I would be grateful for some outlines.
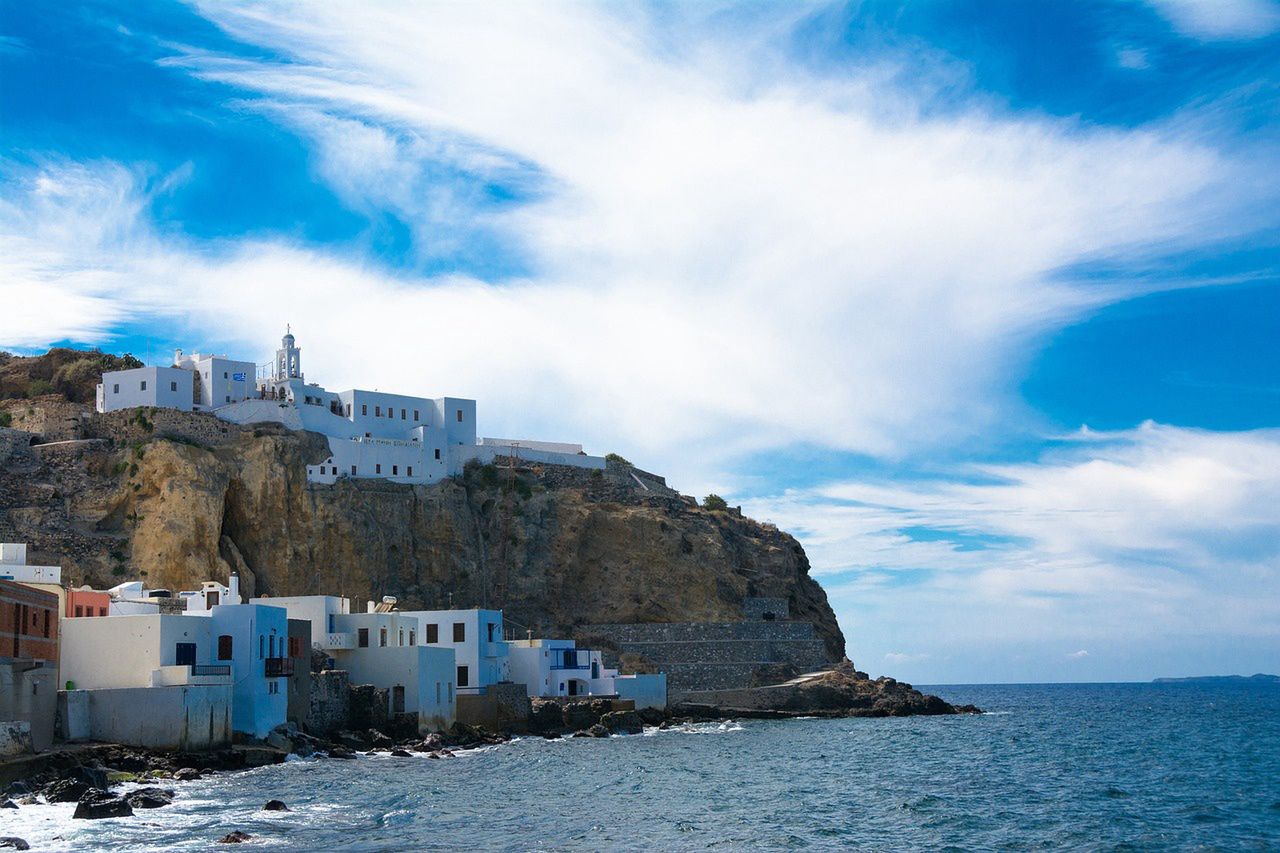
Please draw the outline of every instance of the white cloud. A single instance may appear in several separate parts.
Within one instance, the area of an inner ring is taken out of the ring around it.
[[[1272,0],[1147,0],[1181,34],[1205,40],[1262,38],[1280,29],[1280,5]]]
[[[1082,649],[1077,651],[1069,653],[1065,656],[1069,659],[1074,660],[1078,660],[1086,658],[1089,656],[1089,651]]]
[[[929,659],[930,655],[926,654],[895,652],[889,652],[884,655],[884,660],[890,664],[897,665],[921,662]]]
[[[18,210],[15,264],[71,305],[9,322],[3,340],[33,345],[56,329],[89,337],[140,311],[178,317],[208,335],[201,285],[247,308],[226,347],[264,357],[282,322],[293,322],[307,348],[311,375],[330,385],[360,384],[480,397],[487,430],[535,432],[623,452],[697,490],[724,485],[725,464],[739,453],[799,442],[875,454],[902,454],[1019,419],[1011,378],[1036,337],[1132,290],[1062,280],[1059,270],[1089,258],[1129,257],[1231,233],[1244,166],[1180,129],[1109,130],[1042,116],[1013,117],[980,97],[930,117],[923,105],[939,94],[906,87],[889,55],[831,77],[793,63],[785,48],[794,10],[725,30],[692,21],[669,29],[647,18],[587,5],[484,7],[472,4],[319,6],[213,4],[203,11],[237,36],[292,58],[290,64],[189,51],[169,64],[254,95],[240,99],[313,140],[315,173],[356,209],[391,210],[408,220],[425,255],[446,254],[477,228],[496,231],[534,264],[528,279],[498,282],[382,273],[357,258],[273,241],[203,247],[154,240],[132,197],[120,199],[137,231],[68,260],[89,237],[28,240],[39,211]],[[539,182],[538,200],[495,211],[475,204],[464,181],[429,179],[440,164],[466,172]],[[143,299],[136,292],[153,262],[170,278]],[[933,79],[927,62],[913,56],[912,81]],[[128,279],[130,289],[106,294],[102,280]],[[62,284],[68,269],[89,282]]]
[[[1108,647],[1144,648],[1153,658],[1179,643],[1225,641],[1274,657],[1280,638],[1280,429],[1224,434],[1149,424],[1133,431],[1085,434],[1031,463],[973,467],[951,472],[950,479],[900,483],[845,482],[747,503],[745,509],[799,532],[818,576],[822,578],[845,625],[855,658],[929,637],[925,652],[1005,649],[1006,662],[1021,645],[1107,641]]]

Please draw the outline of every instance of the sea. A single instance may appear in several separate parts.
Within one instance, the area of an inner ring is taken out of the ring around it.
[[[34,850],[228,850],[216,840],[236,829],[254,836],[243,849],[396,851],[405,850],[740,850],[802,849],[905,850],[1280,850],[1280,686],[1192,684],[942,685],[925,689],[956,703],[974,703],[986,711],[980,716],[885,719],[738,721],[696,725],[597,740],[524,738],[442,760],[380,756],[350,760],[292,759],[284,764],[173,785],[178,795],[174,805],[114,820],[72,820],[73,805],[34,805],[0,812],[0,836],[24,837]],[[283,799],[290,812],[261,811],[267,799]]]

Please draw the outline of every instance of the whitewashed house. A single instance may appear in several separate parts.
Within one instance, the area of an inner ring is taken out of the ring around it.
[[[529,639],[509,642],[509,672],[511,681],[525,684],[529,697],[586,696],[616,696],[617,670],[605,668],[600,651],[576,648],[575,640]]]
[[[460,474],[468,461],[490,462],[500,456],[517,456],[524,461],[604,469],[605,459],[583,453],[582,445],[493,438],[477,439],[475,400],[453,397],[429,398],[356,389],[334,392],[306,381],[295,337],[287,331],[272,363],[264,369],[222,356],[185,355],[178,349],[174,367],[105,372],[98,390],[98,410],[104,412],[135,406],[154,406],[211,411],[220,419],[239,424],[278,422],[291,429],[317,432],[327,436],[332,455],[321,463],[307,467],[309,481],[332,484],[345,477],[381,478],[404,483],[431,483]]]
[[[67,619],[61,623],[60,654],[61,678],[68,688],[61,700],[64,731],[78,732],[91,739],[157,749],[206,749],[229,745],[232,735],[232,681],[230,664],[216,662],[212,621],[177,614],[156,614]]]
[[[452,649],[455,655],[455,680],[457,692],[461,694],[483,694],[488,687],[498,683],[510,681],[508,669],[508,646],[503,637],[502,611],[470,609],[466,610],[407,611],[402,615],[416,617],[420,625],[418,644]]]
[[[393,601],[387,600],[380,606],[369,602],[366,612],[351,613],[349,599],[317,595],[311,596],[256,598],[251,601],[286,609],[291,619],[305,619],[311,622],[312,646],[322,650],[333,659],[335,668],[347,670],[352,684],[370,684],[389,691],[389,710],[395,714],[416,714],[421,733],[449,729],[456,717],[455,659],[452,649],[419,645],[420,621],[414,616],[391,609]]]
[[[288,612],[282,607],[253,603],[242,603],[238,587],[238,576],[232,573],[229,586],[206,581],[199,595],[183,594],[187,604],[185,618],[208,619],[211,623],[211,634],[216,645],[214,660],[231,666],[233,710],[232,725],[235,732],[258,739],[264,738],[274,728],[286,722],[288,698],[287,683],[295,665],[288,648]]]
[[[23,543],[0,543],[0,579],[26,584],[45,584],[55,586],[61,586],[61,566],[31,565],[27,563],[27,545]]]

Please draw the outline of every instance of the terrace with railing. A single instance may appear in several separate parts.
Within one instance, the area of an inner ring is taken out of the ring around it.
[[[294,673],[294,659],[286,657],[273,657],[265,659],[265,677],[291,677]]]

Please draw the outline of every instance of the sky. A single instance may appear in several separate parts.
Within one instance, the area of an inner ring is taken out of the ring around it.
[[[920,683],[1143,680],[1159,676],[1280,671],[1280,8],[1277,0],[1015,0],[833,3],[9,3],[0,8],[0,349],[33,354],[53,345],[94,346],[166,364],[176,346],[267,362],[290,323],[309,379],[327,386],[477,398],[481,434],[582,442],[591,453],[617,452],[690,494],[716,493],[799,537],[862,669]]]

